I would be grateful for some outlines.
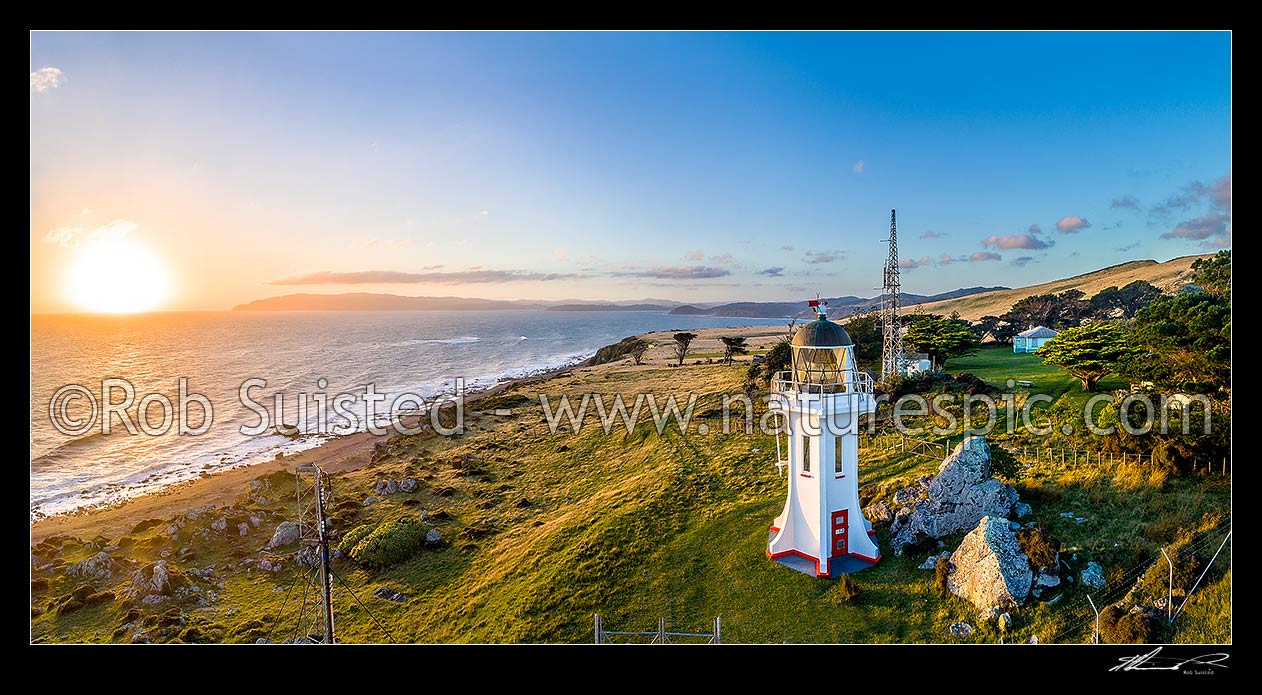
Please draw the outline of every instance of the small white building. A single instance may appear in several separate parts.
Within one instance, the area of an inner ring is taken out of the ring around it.
[[[821,310],[818,320],[799,327],[792,340],[792,369],[775,374],[773,406],[787,422],[788,447],[782,447],[777,434],[778,465],[787,472],[787,498],[784,508],[771,525],[767,549],[768,557],[788,567],[814,576],[835,578],[876,564],[881,559],[872,526],[862,515],[858,494],[858,419],[875,411],[871,377],[857,369],[852,341],[842,326],[828,320]]]
[[[1042,326],[1032,326],[1027,330],[1018,334],[1014,338],[1013,349],[1014,353],[1031,353],[1042,347],[1045,343],[1058,335],[1058,331]]]

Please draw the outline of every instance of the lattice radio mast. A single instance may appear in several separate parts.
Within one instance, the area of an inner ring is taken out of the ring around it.
[[[899,307],[900,283],[896,230],[896,211],[892,209],[888,241],[889,251],[883,274],[883,290],[881,306],[881,320],[883,329],[882,380],[893,374],[902,373],[906,359],[903,351]]]

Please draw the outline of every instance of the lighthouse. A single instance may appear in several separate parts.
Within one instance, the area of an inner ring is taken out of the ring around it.
[[[875,410],[871,377],[856,367],[853,342],[843,327],[827,319],[824,302],[811,301],[818,318],[798,328],[791,341],[791,369],[774,374],[772,381],[772,407],[785,421],[777,438],[778,466],[787,472],[787,501],[771,526],[767,555],[781,564],[814,576],[837,577],[874,565],[881,559],[872,525],[862,516],[858,493],[858,418]],[[781,434],[787,434],[787,446],[781,446]]]

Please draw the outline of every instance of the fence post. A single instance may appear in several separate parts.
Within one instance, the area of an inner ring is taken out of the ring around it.
[[[1173,566],[1164,546],[1161,551],[1167,562],[1169,567],[1168,593],[1167,600],[1167,611],[1168,623],[1172,621],[1172,597],[1173,575]]]
[[[721,616],[716,616],[714,623],[714,644],[721,644]]]
[[[601,620],[598,612],[594,616],[594,644],[601,644]]]
[[[1099,617],[1099,613],[1090,595],[1088,593],[1087,598],[1095,614],[1095,627],[1092,640],[1092,643],[1096,644],[1100,644]]]

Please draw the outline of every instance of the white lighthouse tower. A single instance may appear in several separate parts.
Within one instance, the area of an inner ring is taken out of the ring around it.
[[[871,524],[861,514],[858,492],[858,418],[875,410],[871,378],[856,368],[853,342],[842,326],[828,320],[821,302],[811,301],[818,319],[798,328],[791,341],[792,369],[775,374],[772,381],[773,405],[787,421],[788,447],[777,451],[787,451],[787,457],[777,463],[787,470],[788,497],[784,508],[771,527],[767,555],[781,564],[815,576],[837,577],[874,565],[881,559]]]

